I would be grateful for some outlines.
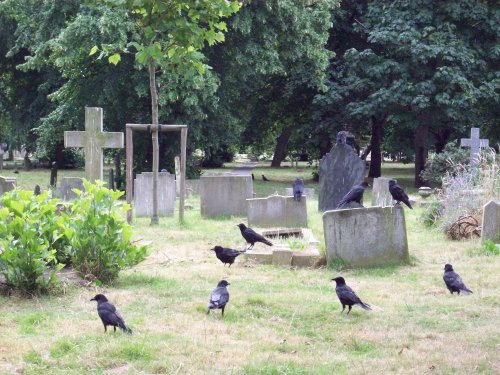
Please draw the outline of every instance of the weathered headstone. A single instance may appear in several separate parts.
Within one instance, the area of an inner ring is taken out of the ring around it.
[[[313,200],[315,192],[315,188],[304,188],[303,196],[305,196]],[[284,195],[289,196],[293,196],[293,188],[285,188],[284,191]]]
[[[359,267],[381,266],[405,262],[409,260],[408,248],[404,214],[404,209],[400,206],[393,207],[376,207],[328,211],[323,214],[323,221],[327,261],[330,262],[335,259],[340,259],[352,266]]]
[[[212,217],[222,215],[238,215],[242,216],[246,214],[247,205],[246,200],[253,197],[253,187],[252,180],[250,175],[212,175],[210,176],[202,176],[200,179],[200,193],[201,215],[207,217]]]
[[[15,177],[8,177],[0,176],[0,195],[8,191],[14,190],[16,188],[17,184],[17,178]]]
[[[136,179],[134,181],[134,203],[135,215],[138,217],[151,216],[153,211],[153,192],[152,188],[153,180],[153,172],[145,172],[136,175]],[[161,216],[173,216],[174,212],[175,198],[175,181],[174,176],[168,172],[158,172],[158,214]]]
[[[332,150],[321,159],[319,167],[319,183],[320,187],[319,196],[319,211],[333,210],[346,193],[355,185],[363,182],[365,173],[365,162],[358,157],[354,149],[346,143],[339,143],[332,147]]]
[[[482,241],[490,240],[497,244],[500,243],[500,200],[490,200],[484,207],[483,211],[482,226]]]
[[[54,161],[51,166],[50,182],[49,184],[51,188],[55,189],[57,185],[57,174],[58,172],[57,163]]]
[[[103,148],[124,148],[124,134],[121,132],[103,132],[103,113],[102,108],[96,107],[85,107],[85,131],[64,131],[64,143],[65,147],[83,147],[85,156],[85,169],[86,179],[92,182],[99,180],[103,181]]]
[[[462,138],[460,146],[465,147],[470,147],[470,163],[476,163],[479,161],[478,156],[481,148],[489,147],[489,140],[485,139],[480,139],[479,133],[480,129],[478,128],[471,128],[471,139],[466,139]]]
[[[257,198],[247,199],[247,211],[248,225],[252,227],[283,227],[287,228],[300,227],[307,227],[307,214],[306,197],[302,197],[301,201],[296,201],[291,197],[275,195],[265,198]]]
[[[378,206],[383,207],[392,206],[396,203],[393,199],[390,193],[389,188],[389,181],[392,178],[381,177],[377,177],[379,178],[374,178],[373,182],[372,193],[372,202],[371,206]]]
[[[85,189],[83,185],[83,179],[76,177],[63,177],[60,184],[59,193],[59,197],[64,200],[70,200],[78,198],[78,195],[71,190],[73,189],[78,189],[84,191]]]

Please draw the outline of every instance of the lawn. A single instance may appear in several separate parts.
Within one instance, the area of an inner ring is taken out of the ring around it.
[[[243,242],[236,224],[246,220],[242,216],[208,221],[200,217],[198,199],[191,199],[195,210],[186,211],[186,223],[180,226],[176,218],[161,218],[159,226],[151,227],[147,218],[134,220],[136,239],[151,241],[151,251],[146,261],[122,273],[114,286],[85,288],[68,282],[57,295],[28,300],[15,296],[0,296],[0,373],[49,374],[394,374],[496,374],[500,372],[499,350],[500,342],[499,258],[482,253],[479,240],[452,242],[439,232],[424,227],[419,221],[421,208],[405,209],[411,264],[371,269],[292,269],[252,264],[239,257],[231,268],[224,267],[208,249],[218,244],[241,249]],[[256,192],[260,195],[271,194],[291,185],[297,175],[307,179],[306,186],[313,186],[308,167],[274,169],[259,165],[254,171]],[[105,335],[91,298],[97,293],[104,293],[119,309],[134,333],[129,335],[108,331]],[[341,308],[330,279],[341,274],[359,296],[373,307],[373,312],[354,307],[350,315],[340,314]],[[223,319],[218,311],[205,315],[210,292],[223,277],[229,281],[230,300]],[[450,262],[474,294],[467,296],[451,296],[445,287],[442,278],[443,265]],[[321,214],[317,212],[317,198],[308,202],[309,222],[315,236],[323,242]],[[386,163],[383,174],[410,181],[412,173],[411,167]],[[32,173],[22,172],[18,176],[21,186],[31,189],[36,181],[21,183],[21,178]],[[272,182],[263,182],[259,177],[264,173]],[[364,201],[371,202],[369,189]],[[49,173],[41,179],[48,181]]]

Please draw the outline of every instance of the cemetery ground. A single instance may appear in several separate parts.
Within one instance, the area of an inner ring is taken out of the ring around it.
[[[450,241],[437,230],[426,228],[418,221],[423,208],[405,209],[411,264],[365,269],[348,269],[339,264],[332,268],[296,269],[258,265],[245,261],[241,255],[231,268],[224,267],[209,249],[218,244],[239,249],[245,246],[236,224],[247,220],[241,217],[202,219],[195,198],[189,198],[195,209],[187,211],[185,225],[179,225],[177,217],[161,218],[159,226],[151,227],[149,217],[133,221],[136,238],[151,242],[151,253],[144,262],[121,273],[115,285],[104,287],[84,287],[67,282],[58,294],[31,299],[0,296],[0,373],[51,374],[79,374],[84,373],[135,374],[139,373],[184,374],[444,374],[499,373],[500,319],[500,259],[481,250],[480,240]],[[270,169],[259,165],[254,170],[254,190],[258,196],[280,192],[299,176],[307,179],[306,187],[314,186],[310,180],[311,170],[302,164],[299,171],[294,168]],[[134,333],[130,335],[109,331],[105,335],[92,298],[98,292],[106,295],[119,309]],[[342,275],[361,299],[372,306],[373,311],[364,311],[355,306],[349,315],[340,314],[341,308],[330,279]],[[222,319],[218,310],[205,315],[210,292],[222,278],[229,280],[230,300]],[[474,294],[467,296],[450,295],[442,280],[443,266],[450,262]],[[411,195],[412,166],[385,163],[382,175],[396,177]],[[323,244],[323,232],[317,199],[308,201],[309,228]],[[32,190],[31,182],[20,182],[31,171],[18,174],[19,186]],[[38,182],[42,187],[47,185],[49,173]],[[371,189],[365,193],[365,206],[369,205]],[[260,174],[265,174],[271,181],[263,182]]]

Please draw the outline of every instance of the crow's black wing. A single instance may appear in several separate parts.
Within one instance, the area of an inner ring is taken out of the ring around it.
[[[217,287],[212,291],[209,304],[209,308],[213,309],[217,308],[221,308],[226,305],[229,300],[229,294],[226,287]]]
[[[353,201],[360,203],[363,196],[364,190],[363,186],[357,185],[356,185],[344,196],[338,204],[336,208],[340,208],[346,204]]]

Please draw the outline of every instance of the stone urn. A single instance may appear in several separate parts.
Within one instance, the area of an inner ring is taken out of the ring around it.
[[[433,193],[431,188],[429,187],[420,187],[418,191],[418,193],[421,197],[425,199],[425,198],[429,197]]]

